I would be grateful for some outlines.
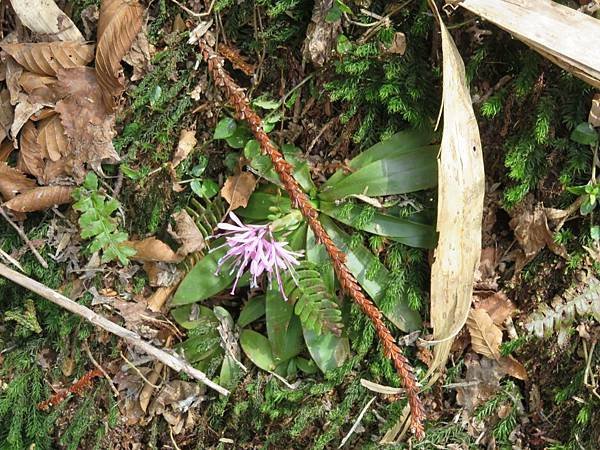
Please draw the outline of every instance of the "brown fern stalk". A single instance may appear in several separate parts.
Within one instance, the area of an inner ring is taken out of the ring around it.
[[[203,38],[199,42],[202,56],[207,63],[209,71],[216,85],[225,92],[240,119],[248,123],[263,152],[269,156],[282,183],[296,207],[300,210],[317,238],[325,247],[331,258],[342,289],[354,300],[373,323],[384,350],[385,356],[392,360],[406,390],[411,412],[411,430],[419,440],[424,436],[424,426],[425,412],[419,396],[419,387],[410,364],[397,345],[391,333],[382,319],[382,314],[370,299],[366,297],[358,283],[345,264],[345,255],[334,243],[318,220],[318,213],[302,190],[292,174],[292,167],[283,157],[263,129],[261,119],[251,108],[244,92],[234,81],[224,68],[223,61]]]
[[[45,411],[65,400],[69,394],[81,395],[84,389],[86,389],[91,383],[94,378],[103,376],[101,370],[97,369],[93,369],[85,374],[68,388],[60,391],[51,396],[49,399],[39,403],[36,407],[40,410]]]

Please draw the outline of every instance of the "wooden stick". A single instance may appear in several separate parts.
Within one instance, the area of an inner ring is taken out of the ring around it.
[[[192,367],[189,363],[166,351],[158,348],[141,339],[139,335],[118,325],[88,308],[73,301],[61,294],[34,280],[11,269],[0,262],[0,275],[43,297],[57,305],[85,319],[91,323],[123,339],[132,345],[178,372],[183,372],[203,383],[223,395],[229,395],[228,390],[210,380],[205,373]]]

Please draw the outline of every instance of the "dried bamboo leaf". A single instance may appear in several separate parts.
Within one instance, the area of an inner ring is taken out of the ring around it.
[[[44,159],[45,155],[42,148],[38,143],[38,131],[34,123],[30,121],[28,121],[23,128],[20,137],[20,149],[17,164],[17,168],[25,173],[32,175],[39,179],[43,178],[44,172]]]
[[[600,46],[589,43],[600,42],[600,22],[596,19],[573,9],[548,0],[463,0],[459,5],[504,29],[556,64],[595,87],[600,87]]]
[[[433,350],[434,356],[428,374],[433,376],[431,382],[435,381],[446,362],[454,337],[464,325],[470,308],[475,270],[479,262],[481,251],[481,226],[483,214],[484,180],[484,170],[480,138],[465,74],[464,64],[450,35],[438,14],[441,29],[443,57],[443,135],[439,159],[438,182],[438,216],[437,227],[439,239],[432,268],[431,293],[431,317],[434,339],[437,343]],[[436,5],[430,1],[434,10]]]
[[[68,151],[68,142],[63,125],[62,125],[59,114],[54,114],[48,118],[41,120],[38,126],[38,135],[37,142],[45,151],[51,161],[58,161],[63,156],[67,155]]]
[[[7,201],[15,197],[19,193],[25,192],[34,188],[37,186],[36,182],[28,177],[20,171],[8,166],[5,162],[0,162],[0,194],[5,201]]]
[[[14,211],[21,212],[31,212],[44,210],[57,205],[68,203],[72,201],[71,195],[74,187],[66,186],[44,186],[30,190],[15,197],[3,205]]]
[[[46,35],[51,40],[74,41],[83,42],[85,39],[70,18],[62,11],[57,6],[53,0],[10,0],[13,8],[18,17],[25,26],[36,33]]]
[[[27,70],[31,72],[43,75],[55,76],[59,69],[63,69],[88,65],[94,58],[94,46],[91,44],[87,44],[76,42],[43,42],[39,43],[10,43],[0,44],[0,47],[16,60],[17,62]]]
[[[475,352],[489,358],[498,360],[500,357],[500,345],[502,341],[502,331],[496,326],[488,313],[482,309],[475,309],[470,311],[466,324],[470,334],[472,347]]]
[[[103,0],[101,7],[98,28],[98,44],[96,52],[96,70],[98,81],[104,92],[105,103],[109,108],[113,108],[115,104],[115,97],[120,96],[124,89],[124,82],[121,72],[122,68],[120,62],[127,53],[142,26],[143,7],[138,3],[121,0]]]

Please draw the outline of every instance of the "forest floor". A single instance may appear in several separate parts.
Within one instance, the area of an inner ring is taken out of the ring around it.
[[[422,169],[435,159],[441,134],[432,131],[442,99],[440,32],[426,1],[169,0],[135,3],[120,0],[58,0],[57,3],[76,26],[75,39],[67,26],[55,34],[31,31],[26,13],[4,1],[0,6],[0,261],[136,333],[155,346],[174,350],[232,393],[227,398],[128,345],[126,342],[0,276],[0,449],[310,449],[339,448],[477,449],[600,449],[600,230],[594,219],[600,100],[591,87],[553,65],[505,32],[459,9],[445,19],[464,60],[483,148],[485,187],[481,258],[474,277],[473,308],[464,329],[456,334],[445,368],[434,385],[426,384],[432,349],[429,285],[435,244],[436,168]],[[205,39],[224,59],[224,66],[251,101],[271,139],[292,163],[296,177],[353,262],[351,269],[365,291],[374,298],[421,383],[427,433],[420,442],[405,427],[407,402],[399,375],[383,355],[374,328],[334,281],[330,262],[291,203],[228,96],[215,85],[197,43],[189,43],[190,36]],[[271,223],[311,264],[297,269],[311,280],[320,299],[308,298],[309,286],[282,284],[289,301],[264,280],[257,287],[242,278],[233,291],[233,274],[217,270],[218,250],[214,238],[232,210],[246,223]],[[421,172],[407,172],[411,188],[387,192],[402,179],[387,180],[381,195],[366,194],[386,172],[364,172],[356,157],[376,145],[386,149],[394,139],[418,140],[406,160],[388,159],[407,168],[414,157]],[[382,233],[378,220],[384,215],[397,226],[420,230],[413,236]],[[300,315],[298,303],[313,301],[322,308],[314,321]],[[361,188],[359,173],[375,174]]]

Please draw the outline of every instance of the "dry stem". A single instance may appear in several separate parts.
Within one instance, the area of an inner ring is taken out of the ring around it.
[[[206,62],[216,85],[225,92],[240,119],[248,123],[263,152],[269,156],[282,183],[296,207],[300,210],[317,238],[325,247],[332,260],[340,284],[344,291],[354,300],[373,323],[384,350],[385,356],[392,360],[406,390],[411,412],[411,429],[418,439],[424,437],[424,409],[419,396],[419,387],[410,364],[395,342],[391,333],[383,321],[382,314],[372,301],[366,297],[358,283],[345,265],[345,255],[335,244],[324,229],[318,219],[318,213],[302,190],[292,174],[292,168],[264,131],[260,117],[253,111],[243,90],[236,84],[223,67],[223,61],[202,37],[199,42],[202,55]]]

